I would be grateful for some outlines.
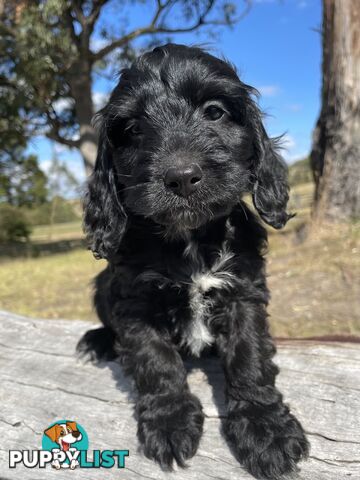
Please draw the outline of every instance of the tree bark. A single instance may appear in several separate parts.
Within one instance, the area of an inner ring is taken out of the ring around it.
[[[69,82],[72,94],[75,101],[75,106],[76,114],[79,125],[79,131],[80,135],[79,142],[79,149],[83,159],[87,177],[92,173],[95,163],[97,151],[97,135],[91,124],[91,120],[94,114],[92,98],[91,62],[86,60],[80,60],[74,64],[69,75]]]
[[[333,221],[349,220],[355,218],[360,218],[360,0],[323,0],[323,54],[322,73],[323,77],[322,92],[322,105],[321,112],[314,131],[311,161],[315,183],[314,219],[318,221],[328,220]]]

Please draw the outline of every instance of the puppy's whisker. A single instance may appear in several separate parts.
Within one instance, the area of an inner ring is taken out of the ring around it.
[[[139,183],[135,185],[126,187],[123,188],[122,191],[126,191],[142,187],[149,184],[149,182],[141,182],[143,183]]]
[[[248,217],[247,213],[244,207],[242,202],[240,202],[240,205],[243,211],[244,215],[246,219],[247,222],[249,220]]]

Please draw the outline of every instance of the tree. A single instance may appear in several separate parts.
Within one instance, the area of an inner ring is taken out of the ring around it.
[[[24,207],[33,208],[43,204],[47,201],[47,178],[43,171],[39,168],[37,156],[31,155],[27,156],[23,154],[23,150],[20,146],[18,149],[14,149],[11,156],[1,160],[2,156],[0,156],[0,203],[7,203],[15,207]]]
[[[315,198],[314,215],[316,220],[320,221],[324,220],[337,221],[360,218],[360,36],[359,32],[360,18],[360,1],[354,0],[323,0],[323,23],[322,34],[323,50],[322,73],[323,78],[322,91],[322,103],[321,112],[314,132],[313,145],[311,155],[311,163],[315,181]]]
[[[7,47],[8,66],[10,83],[26,94],[26,104],[31,104],[30,110],[32,114],[29,125],[57,142],[80,150],[87,173],[91,172],[96,156],[97,138],[90,122],[95,111],[91,94],[94,74],[105,74],[110,61],[118,66],[132,58],[139,45],[134,42],[142,38],[149,44],[156,44],[174,34],[203,30],[207,27],[231,26],[249,11],[251,0],[244,0],[244,10],[237,16],[235,4],[213,0],[155,0],[146,3],[153,6],[153,13],[147,24],[130,30],[124,27],[128,19],[125,10],[145,2],[138,0],[130,2],[113,0],[3,0],[1,33],[3,42]],[[110,7],[116,10],[116,15],[103,14]]]
[[[29,221],[24,213],[19,209],[8,204],[0,204],[0,243],[8,243],[20,241],[24,240],[28,241],[31,233],[31,227]]]
[[[32,134],[36,133],[36,119],[38,115],[40,107],[39,103],[33,93],[33,89],[29,88],[21,74],[20,63],[20,59],[16,56],[18,35],[15,27],[18,22],[22,10],[18,7],[24,7],[24,2],[9,2],[6,0],[0,0],[0,162],[2,164],[11,159],[12,156],[18,156],[21,147],[25,148],[28,139]]]
[[[66,191],[68,192],[79,188],[79,184],[74,175],[70,172],[65,163],[60,161],[57,155],[55,147],[54,146],[52,159],[48,174],[49,181],[48,182],[52,198],[51,199],[51,206],[49,220],[50,229],[49,234],[49,239],[52,239],[53,229],[57,215],[58,207],[60,206],[64,207],[64,201],[60,194]],[[69,213],[73,210],[68,204],[69,209]]]

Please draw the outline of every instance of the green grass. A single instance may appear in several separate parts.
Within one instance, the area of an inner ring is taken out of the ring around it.
[[[52,225],[52,227],[48,225],[43,225],[34,227],[31,236],[31,242],[40,242],[52,240],[56,240],[80,238],[83,236],[81,224],[81,220],[73,222]]]
[[[290,202],[290,209],[297,211],[297,216],[280,232],[269,230],[268,274],[272,297],[270,308],[272,330],[275,335],[297,337],[333,334],[345,334],[360,335],[360,224],[339,225],[307,233],[313,187],[310,183],[293,187]],[[65,253],[53,253],[46,247],[49,243],[49,227],[40,226],[33,229],[32,242],[39,248],[46,244],[43,255],[38,258],[21,258],[7,259],[0,264],[0,308],[27,315],[53,319],[59,318],[96,320],[91,303],[91,279],[106,265],[105,261],[95,261],[90,252],[79,248]],[[51,233],[53,244],[82,238],[80,221],[66,224],[55,225]]]
[[[313,229],[303,241],[296,231],[285,234],[270,235],[270,252],[268,259],[269,284],[272,295],[270,309],[272,330],[278,336],[286,336],[297,337],[327,335],[331,334],[360,335],[360,223],[348,224]]]
[[[95,315],[92,310],[91,299],[91,280],[105,265],[105,261],[96,261],[88,251],[76,250],[68,253],[55,254],[40,258],[16,259],[2,264],[0,268],[0,308],[21,314],[45,318],[95,319]]]

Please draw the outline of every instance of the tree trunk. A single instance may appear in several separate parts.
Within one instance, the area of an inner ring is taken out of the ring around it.
[[[323,54],[322,73],[323,77],[322,94],[322,109],[314,133],[311,161],[315,182],[315,193],[314,218],[318,221],[326,220],[339,221],[360,218],[360,0],[323,0]]]
[[[75,107],[77,118],[79,124],[80,138],[80,142],[79,149],[83,158],[86,175],[88,176],[92,173],[95,163],[97,151],[97,135],[91,124],[91,120],[94,114],[92,98],[91,69],[90,63],[85,60],[81,60],[75,63],[69,75],[69,82],[72,94],[75,101]]]

